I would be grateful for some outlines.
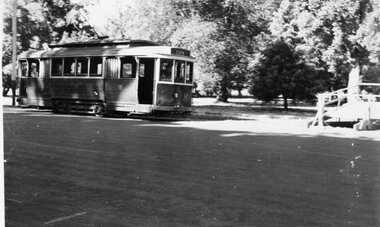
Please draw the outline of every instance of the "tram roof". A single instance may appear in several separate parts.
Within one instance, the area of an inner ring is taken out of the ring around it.
[[[130,40],[128,41],[110,41],[98,43],[78,43],[56,44],[52,44],[48,46],[52,48],[48,50],[32,51],[28,51],[24,52],[19,55],[19,59],[36,58],[45,58],[68,57],[87,57],[98,56],[102,57],[113,56],[148,56],[165,55],[178,56],[188,58],[192,58],[189,51],[185,49],[167,46],[161,46],[158,44],[153,42],[142,40]]]
[[[65,43],[49,44],[50,48],[69,47],[73,48],[78,47],[119,47],[121,46],[126,47],[147,46],[160,46],[160,44],[152,41],[144,40],[94,40],[96,41],[82,42],[73,42]]]

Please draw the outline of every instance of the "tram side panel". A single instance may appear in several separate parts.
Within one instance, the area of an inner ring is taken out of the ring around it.
[[[18,101],[20,106],[27,106],[28,104],[28,99],[26,89],[27,91],[27,82],[26,78],[20,78],[19,85],[19,94]]]
[[[50,83],[50,80],[47,78],[26,78],[25,81],[27,101],[28,106],[50,107],[51,107]]]
[[[82,79],[78,78],[51,78],[51,93],[53,105],[56,107],[60,105],[64,105],[72,109],[79,108],[93,108],[92,105],[104,105],[105,94],[104,91],[104,80],[101,78],[86,78]]]
[[[133,111],[138,102],[137,98],[136,87],[136,79],[105,79],[106,96],[107,104],[107,108],[111,110],[122,111],[127,111],[125,112]]]
[[[157,86],[157,96],[156,100],[157,106],[162,106],[162,107],[166,106],[179,107],[191,107],[191,96],[192,88],[193,87],[184,85],[168,84],[159,83]]]
[[[107,57],[105,67],[105,93],[107,108],[108,110],[117,111],[132,112],[136,111],[136,107],[138,106],[137,87],[137,77],[136,79],[137,63],[135,57],[131,56],[123,56],[119,58],[113,57]]]

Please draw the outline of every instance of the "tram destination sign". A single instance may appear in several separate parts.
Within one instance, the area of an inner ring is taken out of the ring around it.
[[[188,50],[183,49],[179,48],[171,48],[171,54],[180,55],[186,56],[190,56],[190,51]]]

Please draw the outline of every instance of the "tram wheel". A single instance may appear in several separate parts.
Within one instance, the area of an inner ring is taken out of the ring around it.
[[[63,109],[62,110],[62,105],[64,104],[61,103],[54,103],[52,109],[53,113],[61,113]]]
[[[94,109],[94,113],[96,117],[103,117],[105,113],[105,111],[104,106],[100,105],[96,105]]]

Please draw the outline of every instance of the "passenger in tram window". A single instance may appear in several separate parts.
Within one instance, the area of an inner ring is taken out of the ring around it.
[[[182,83],[184,82],[185,72],[185,62],[180,61],[176,61],[176,73],[175,82],[182,82]]]
[[[36,63],[32,63],[31,66],[31,70],[30,77],[32,77],[36,78],[40,75],[39,74],[37,70],[37,65]]]
[[[160,81],[171,81],[172,79],[172,75],[171,77],[172,71],[172,66],[173,64],[172,60],[169,60],[163,59],[161,63],[160,76]]]
[[[71,65],[71,69],[70,74],[74,74],[75,72],[75,63],[72,63]]]
[[[133,75],[132,64],[130,63],[124,63],[122,66],[122,76],[120,77],[125,78],[129,78],[133,77]]]

